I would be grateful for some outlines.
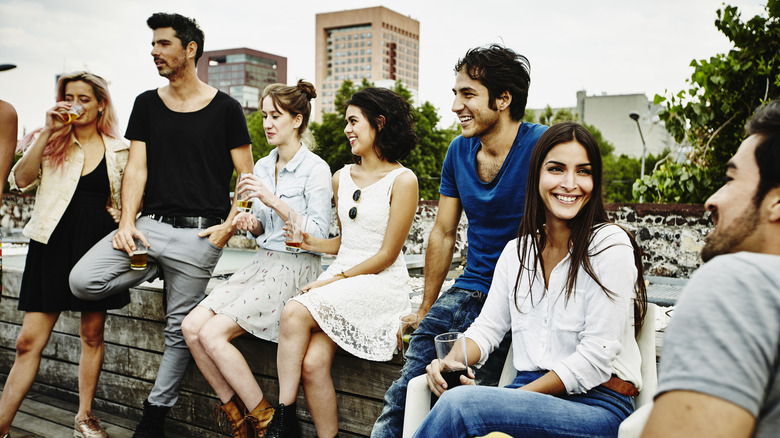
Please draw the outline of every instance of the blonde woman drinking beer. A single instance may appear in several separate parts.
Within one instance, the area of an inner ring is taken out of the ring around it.
[[[18,308],[25,311],[22,327],[16,342],[16,357],[7,379],[0,401],[0,436],[7,437],[13,419],[24,397],[32,385],[40,363],[42,351],[61,312],[65,310],[80,311],[81,356],[79,362],[79,407],[74,422],[74,437],[97,438],[108,436],[92,413],[91,408],[104,356],[103,332],[107,309],[121,308],[130,301],[127,291],[103,300],[85,301],[74,297],[69,287],[68,278],[71,268],[91,246],[114,229],[119,216],[121,179],[128,155],[128,146],[120,140],[117,132],[118,124],[105,80],[91,73],[79,72],[61,76],[57,84],[57,104],[47,111],[45,127],[22,140],[22,145],[32,143],[12,170],[9,179],[12,190],[30,190],[38,186],[32,217],[23,230],[30,242],[22,280]]]

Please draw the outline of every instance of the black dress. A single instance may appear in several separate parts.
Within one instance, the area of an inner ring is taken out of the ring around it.
[[[66,310],[83,311],[95,311],[120,308],[129,303],[129,292],[126,290],[101,300],[89,301],[76,298],[71,292],[68,280],[71,269],[91,247],[110,232],[118,227],[106,209],[110,193],[110,189],[105,155],[97,168],[88,174],[81,176],[71,201],[51,236],[46,244],[30,240],[21,286],[18,309],[23,311],[44,312],[57,312]]]

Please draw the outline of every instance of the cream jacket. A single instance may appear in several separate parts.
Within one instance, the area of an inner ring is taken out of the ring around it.
[[[36,193],[36,201],[31,218],[23,230],[24,236],[41,243],[46,244],[69,204],[78,184],[84,164],[84,154],[80,144],[74,139],[73,143],[69,146],[62,169],[57,169],[47,157],[43,157],[39,171],[38,178],[26,187],[18,187],[15,178],[16,165],[9,174],[9,181],[11,190],[25,192],[40,186]],[[120,190],[124,169],[127,163],[129,151],[129,146],[121,140],[104,135],[102,135],[106,150],[105,154],[110,186],[110,204],[117,209],[121,208],[121,194]]]

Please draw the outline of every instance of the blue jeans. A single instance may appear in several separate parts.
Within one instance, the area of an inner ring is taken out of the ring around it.
[[[411,335],[405,363],[401,371],[401,377],[393,383],[384,396],[384,404],[382,413],[375,423],[371,434],[371,438],[401,438],[408,380],[426,373],[425,367],[436,357],[434,338],[438,334],[455,331],[464,332],[479,314],[484,303],[485,295],[479,292],[453,287],[439,297],[418,327]],[[477,383],[483,385],[497,385],[512,337],[507,333],[499,348],[494,351],[482,367],[474,370]]]
[[[633,397],[621,395],[600,385],[583,394],[555,396],[516,389],[540,377],[542,372],[521,372],[513,383],[504,388],[496,388],[476,386],[461,386],[445,392],[413,437],[465,437],[482,436],[496,431],[519,437],[616,437],[620,423],[634,411]]]

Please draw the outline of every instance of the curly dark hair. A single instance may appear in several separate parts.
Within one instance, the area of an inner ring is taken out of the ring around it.
[[[347,101],[345,107],[354,106],[360,108],[363,114],[376,132],[374,148],[379,157],[389,162],[395,162],[406,157],[416,146],[417,138],[411,105],[400,95],[388,89],[369,87],[357,92]]]
[[[511,94],[512,100],[509,109],[512,120],[519,121],[524,117],[530,83],[530,62],[526,57],[498,44],[494,44],[489,46],[470,49],[463,58],[459,60],[455,67],[455,72],[459,73],[463,68],[471,79],[477,80],[488,89],[490,109],[497,110],[495,100],[506,91]]]
[[[183,47],[185,47],[191,42],[195,42],[197,46],[195,61],[196,65],[203,53],[204,43],[205,37],[204,33],[200,28],[195,19],[189,18],[176,13],[156,13],[147,19],[147,24],[151,30],[170,27],[173,28]]]
[[[754,152],[759,171],[759,184],[753,201],[755,206],[759,206],[768,192],[774,188],[780,186],[780,100],[773,100],[759,108],[749,122],[748,127],[748,134],[761,136],[760,141]]]

